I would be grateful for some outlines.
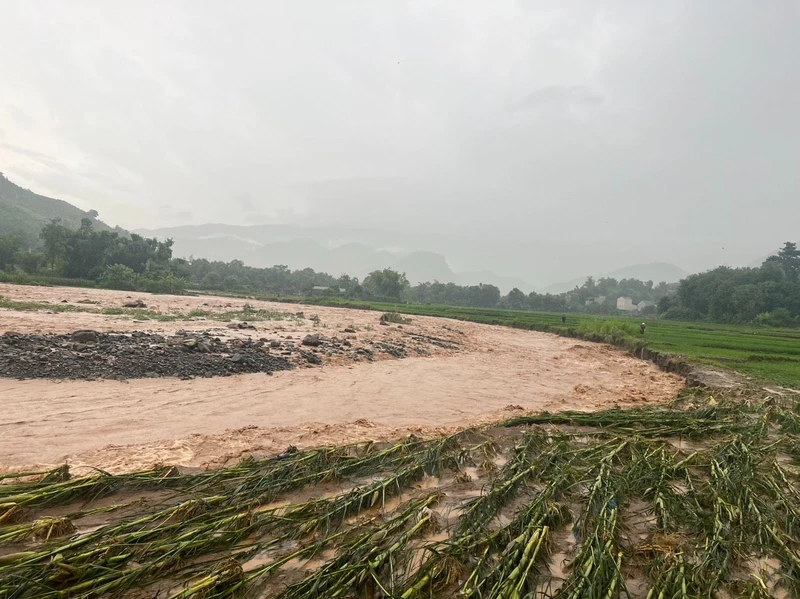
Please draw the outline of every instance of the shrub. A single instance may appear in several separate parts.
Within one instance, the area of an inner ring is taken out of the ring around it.
[[[177,277],[171,273],[164,276],[156,278],[146,278],[141,280],[141,289],[145,291],[153,293],[174,294],[182,294],[189,285],[189,281],[181,277]]]
[[[99,281],[101,286],[107,288],[121,290],[132,291],[137,289],[139,281],[139,276],[134,270],[127,266],[122,264],[114,264],[106,268]]]
[[[761,313],[756,317],[755,322],[759,324],[776,327],[788,327],[793,326],[797,323],[792,317],[788,309],[784,308],[778,308],[770,312]]]
[[[17,255],[16,263],[26,273],[32,275],[38,274],[44,264],[44,255],[36,252],[24,252]]]

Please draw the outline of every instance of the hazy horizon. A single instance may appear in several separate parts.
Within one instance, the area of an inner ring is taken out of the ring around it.
[[[720,264],[747,265],[798,235],[800,178],[794,166],[800,143],[796,103],[800,95],[800,43],[793,31],[800,6],[794,3],[613,1],[408,3],[362,2],[343,8],[330,3],[239,2],[232,4],[187,2],[118,4],[12,1],[5,4],[0,34],[5,51],[0,56],[0,170],[18,185],[98,211],[105,222],[131,229],[206,223],[344,227],[391,232],[424,245],[407,249],[439,251],[477,269],[551,282],[639,263],[670,262],[692,272]]]

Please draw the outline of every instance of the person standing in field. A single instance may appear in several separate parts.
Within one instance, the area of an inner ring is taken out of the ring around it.
[[[566,316],[564,315],[562,315],[561,319],[562,325],[565,325],[566,323]]]
[[[646,325],[643,321],[640,326],[640,330],[642,335],[645,335]]]

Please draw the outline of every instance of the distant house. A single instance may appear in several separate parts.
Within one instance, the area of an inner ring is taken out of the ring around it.
[[[641,300],[636,306],[637,310],[642,312],[645,308],[656,305],[655,302],[650,301],[646,300]]]
[[[616,307],[620,310],[631,312],[636,311],[637,307],[633,302],[631,297],[627,296],[622,296],[617,299]]]

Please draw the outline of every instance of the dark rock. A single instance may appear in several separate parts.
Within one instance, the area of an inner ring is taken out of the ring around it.
[[[309,363],[313,364],[318,365],[322,364],[322,359],[318,356],[310,352],[306,352],[302,350],[298,351],[302,357],[306,359]]]
[[[302,345],[312,347],[317,347],[323,344],[319,334],[309,334],[302,340]]]
[[[347,327],[342,331],[345,333],[356,333],[356,329],[352,327]]]
[[[79,330],[74,332],[71,336],[71,340],[74,342],[83,344],[92,343],[97,343],[99,339],[99,332],[92,330]]]
[[[395,358],[403,358],[408,357],[403,346],[380,342],[375,346]]]
[[[282,346],[281,345],[280,341],[276,340],[272,340],[270,343],[270,347],[274,349],[280,348]]]
[[[146,308],[147,306],[143,300],[139,299],[135,300],[123,303],[123,307],[128,308]]]
[[[374,354],[371,349],[365,348],[358,348],[355,352],[354,357],[358,357],[362,356],[366,358],[371,361],[374,360]]]
[[[99,379],[122,379],[160,377],[186,378],[224,376],[240,373],[268,372],[293,368],[286,358],[270,355],[248,340],[238,348],[206,333],[181,333],[167,339],[162,335],[139,332],[129,334],[99,333],[95,331],[76,331],[77,337],[90,343],[74,342],[73,335],[25,335],[9,333],[0,336],[0,377],[23,379],[39,378],[92,380]]]

